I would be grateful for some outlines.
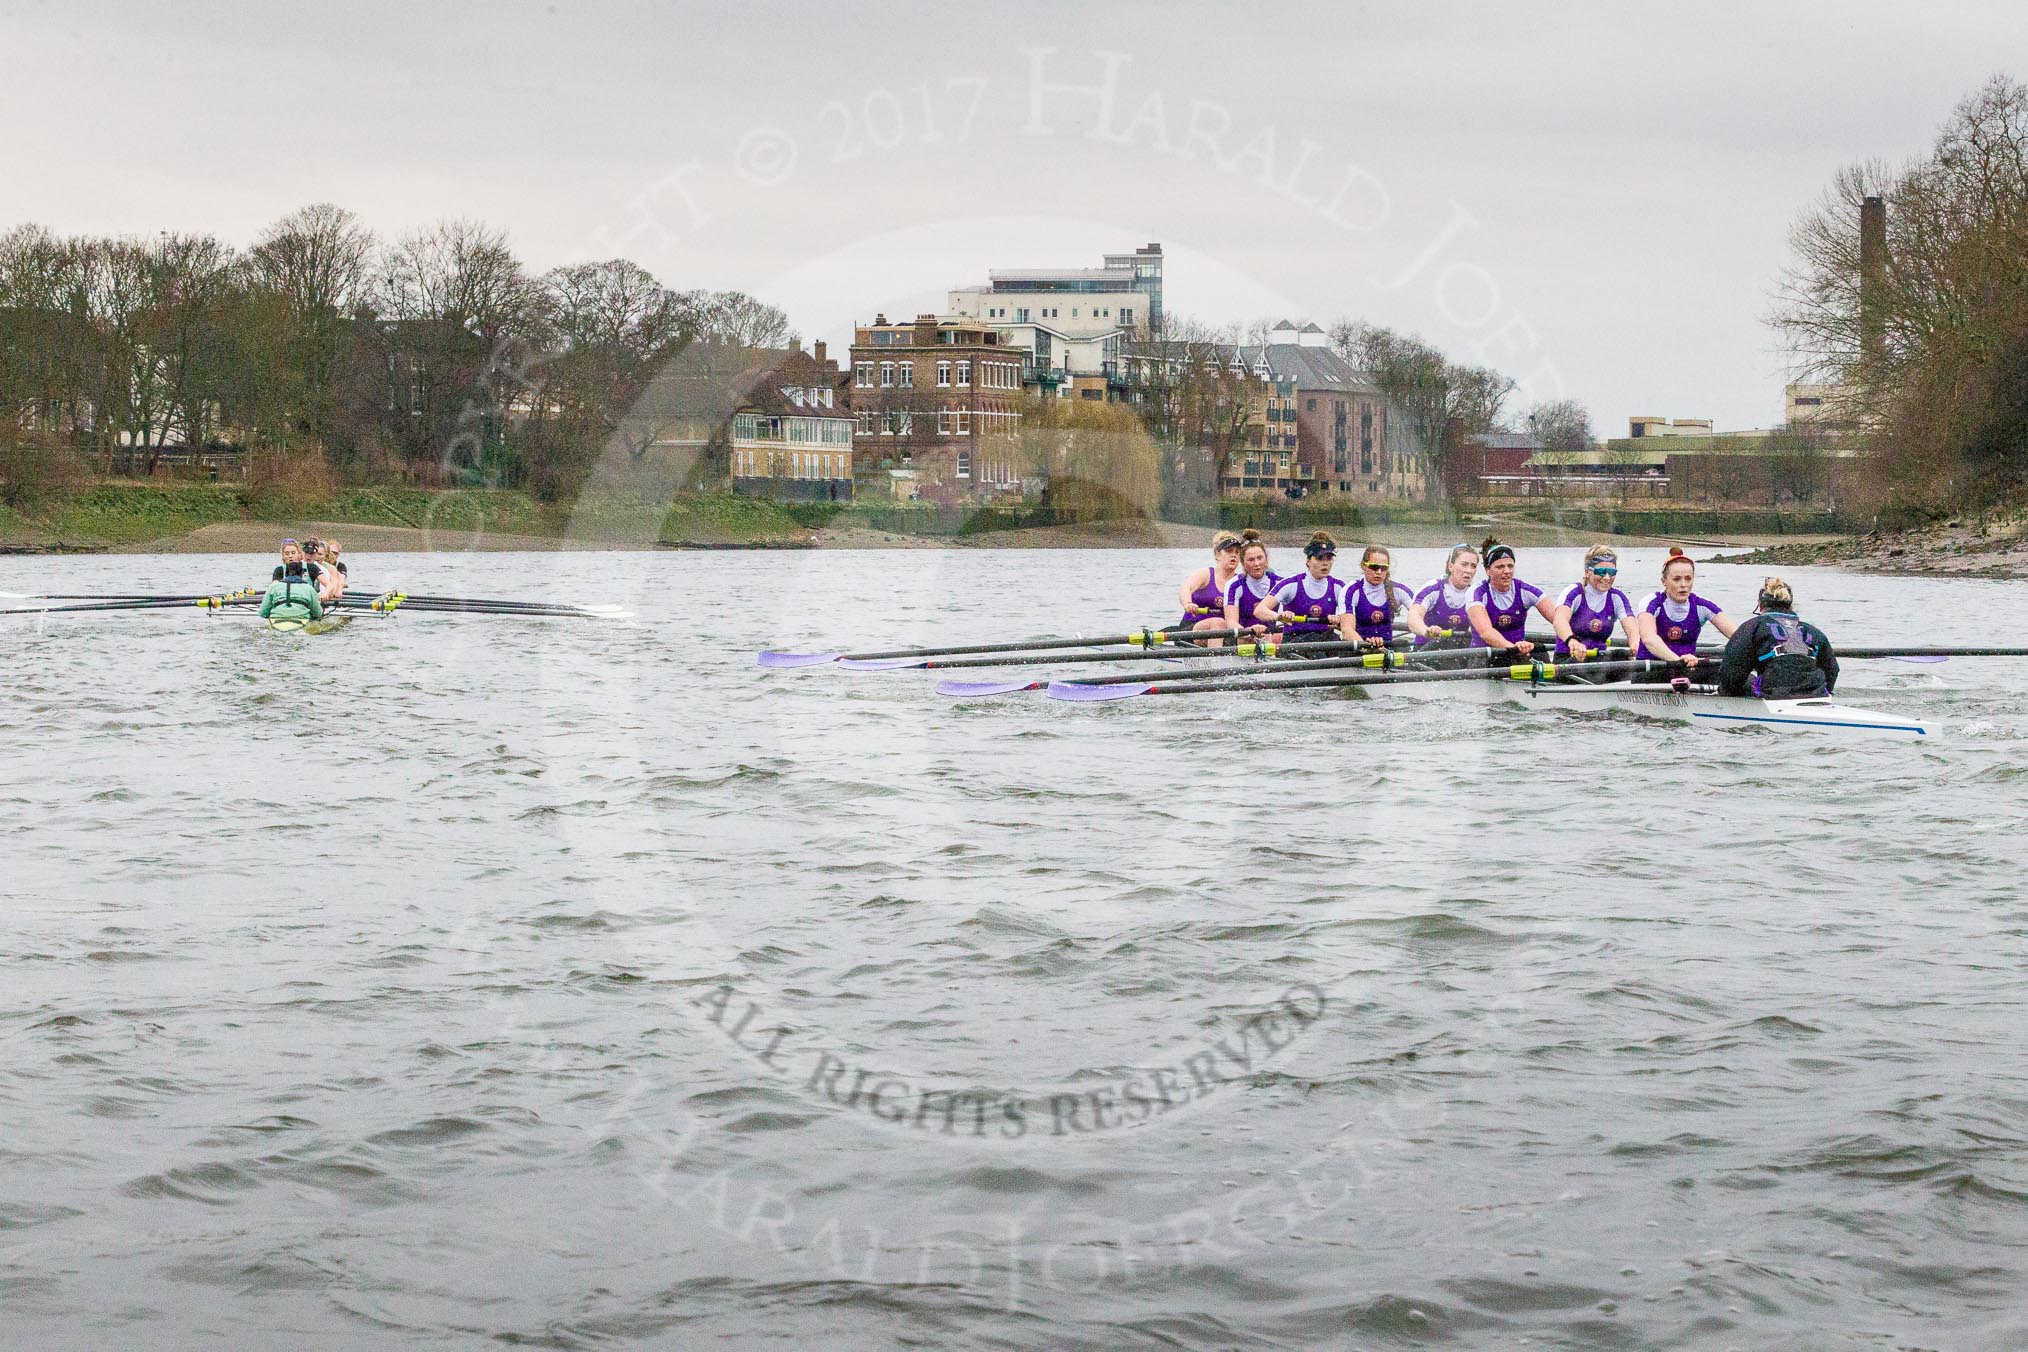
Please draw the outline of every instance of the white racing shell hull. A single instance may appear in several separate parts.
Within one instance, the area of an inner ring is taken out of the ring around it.
[[[1713,727],[1762,727],[1777,731],[1809,730],[1842,737],[1916,739],[1929,735],[1932,729],[1921,720],[1845,705],[1832,698],[1777,700],[1723,696],[1694,689],[1678,692],[1665,685],[1616,683],[1590,685],[1570,682],[1532,684],[1524,680],[1492,681],[1406,682],[1366,686],[1370,692],[1420,699],[1459,699],[1477,703],[1514,702],[1540,707],[1575,710],[1619,709],[1641,715]]]

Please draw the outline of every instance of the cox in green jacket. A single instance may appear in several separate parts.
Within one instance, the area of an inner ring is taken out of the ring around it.
[[[262,618],[277,617],[291,619],[320,620],[324,613],[315,584],[300,576],[290,576],[271,582],[257,613]]]

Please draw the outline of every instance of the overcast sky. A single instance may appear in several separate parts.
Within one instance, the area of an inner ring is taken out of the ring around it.
[[[1784,357],[1764,323],[1790,223],[1843,163],[1918,154],[1955,103],[1995,71],[2028,77],[2028,8],[2012,3],[1381,4],[1325,3],[714,4],[46,3],[1,0],[0,228],[32,220],[63,232],[209,231],[242,246],[278,215],[322,199],[350,207],[385,236],[453,215],[504,227],[532,270],[583,257],[631,256],[674,287],[740,287],[784,307],[806,337],[846,340],[852,320],[942,307],[945,290],[997,268],[1096,265],[1103,252],[1162,242],[1170,311],[1210,319],[1354,317],[1405,329],[1523,379],[1526,397],[1578,397],[1603,435],[1622,435],[1629,414],[1714,417],[1722,428],[1778,422]]]

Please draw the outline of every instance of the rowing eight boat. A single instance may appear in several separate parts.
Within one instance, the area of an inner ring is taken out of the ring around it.
[[[298,617],[269,616],[266,621],[269,631],[275,633],[301,633],[314,636],[331,633],[348,625],[354,617],[348,613],[327,612],[323,618],[314,620]]]
[[[1617,709],[1636,714],[1712,727],[1763,727],[1778,731],[1812,730],[1846,737],[1907,739],[1925,737],[1931,729],[1920,720],[1843,704],[1833,697],[1781,700],[1726,696],[1695,688],[1680,690],[1664,685],[1617,682],[1590,684],[1567,682],[1490,681],[1463,683],[1382,682],[1361,688],[1413,699],[1462,699],[1479,703],[1516,702],[1538,707],[1585,711]]]

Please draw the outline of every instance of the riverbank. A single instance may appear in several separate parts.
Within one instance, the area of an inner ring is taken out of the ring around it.
[[[1207,525],[1140,519],[1057,525],[1046,510],[975,512],[898,506],[794,504],[719,494],[651,502],[619,492],[553,505],[516,491],[351,488],[311,497],[207,482],[142,481],[100,483],[22,510],[0,509],[0,552],[67,553],[268,553],[283,535],[336,535],[348,550],[434,552],[669,549],[1202,548],[1212,533]],[[1563,525],[1488,515],[1451,519],[1424,514],[1325,526],[1346,547],[1379,541],[1398,548],[1435,548],[1494,535],[1518,547],[1567,547],[1609,538],[1631,547],[1677,543],[1692,547],[1733,548],[1773,544],[1778,537],[1729,531],[1686,535],[1606,534],[1595,525]],[[1300,548],[1316,527],[1306,521],[1262,532],[1273,549]]]
[[[1769,542],[1747,553],[1719,557],[1716,561],[1766,566],[1835,566],[1862,572],[1918,576],[1982,578],[2004,580],[2028,579],[2028,516],[2019,515],[1982,522],[1960,519],[1905,530],[1826,538]]]

